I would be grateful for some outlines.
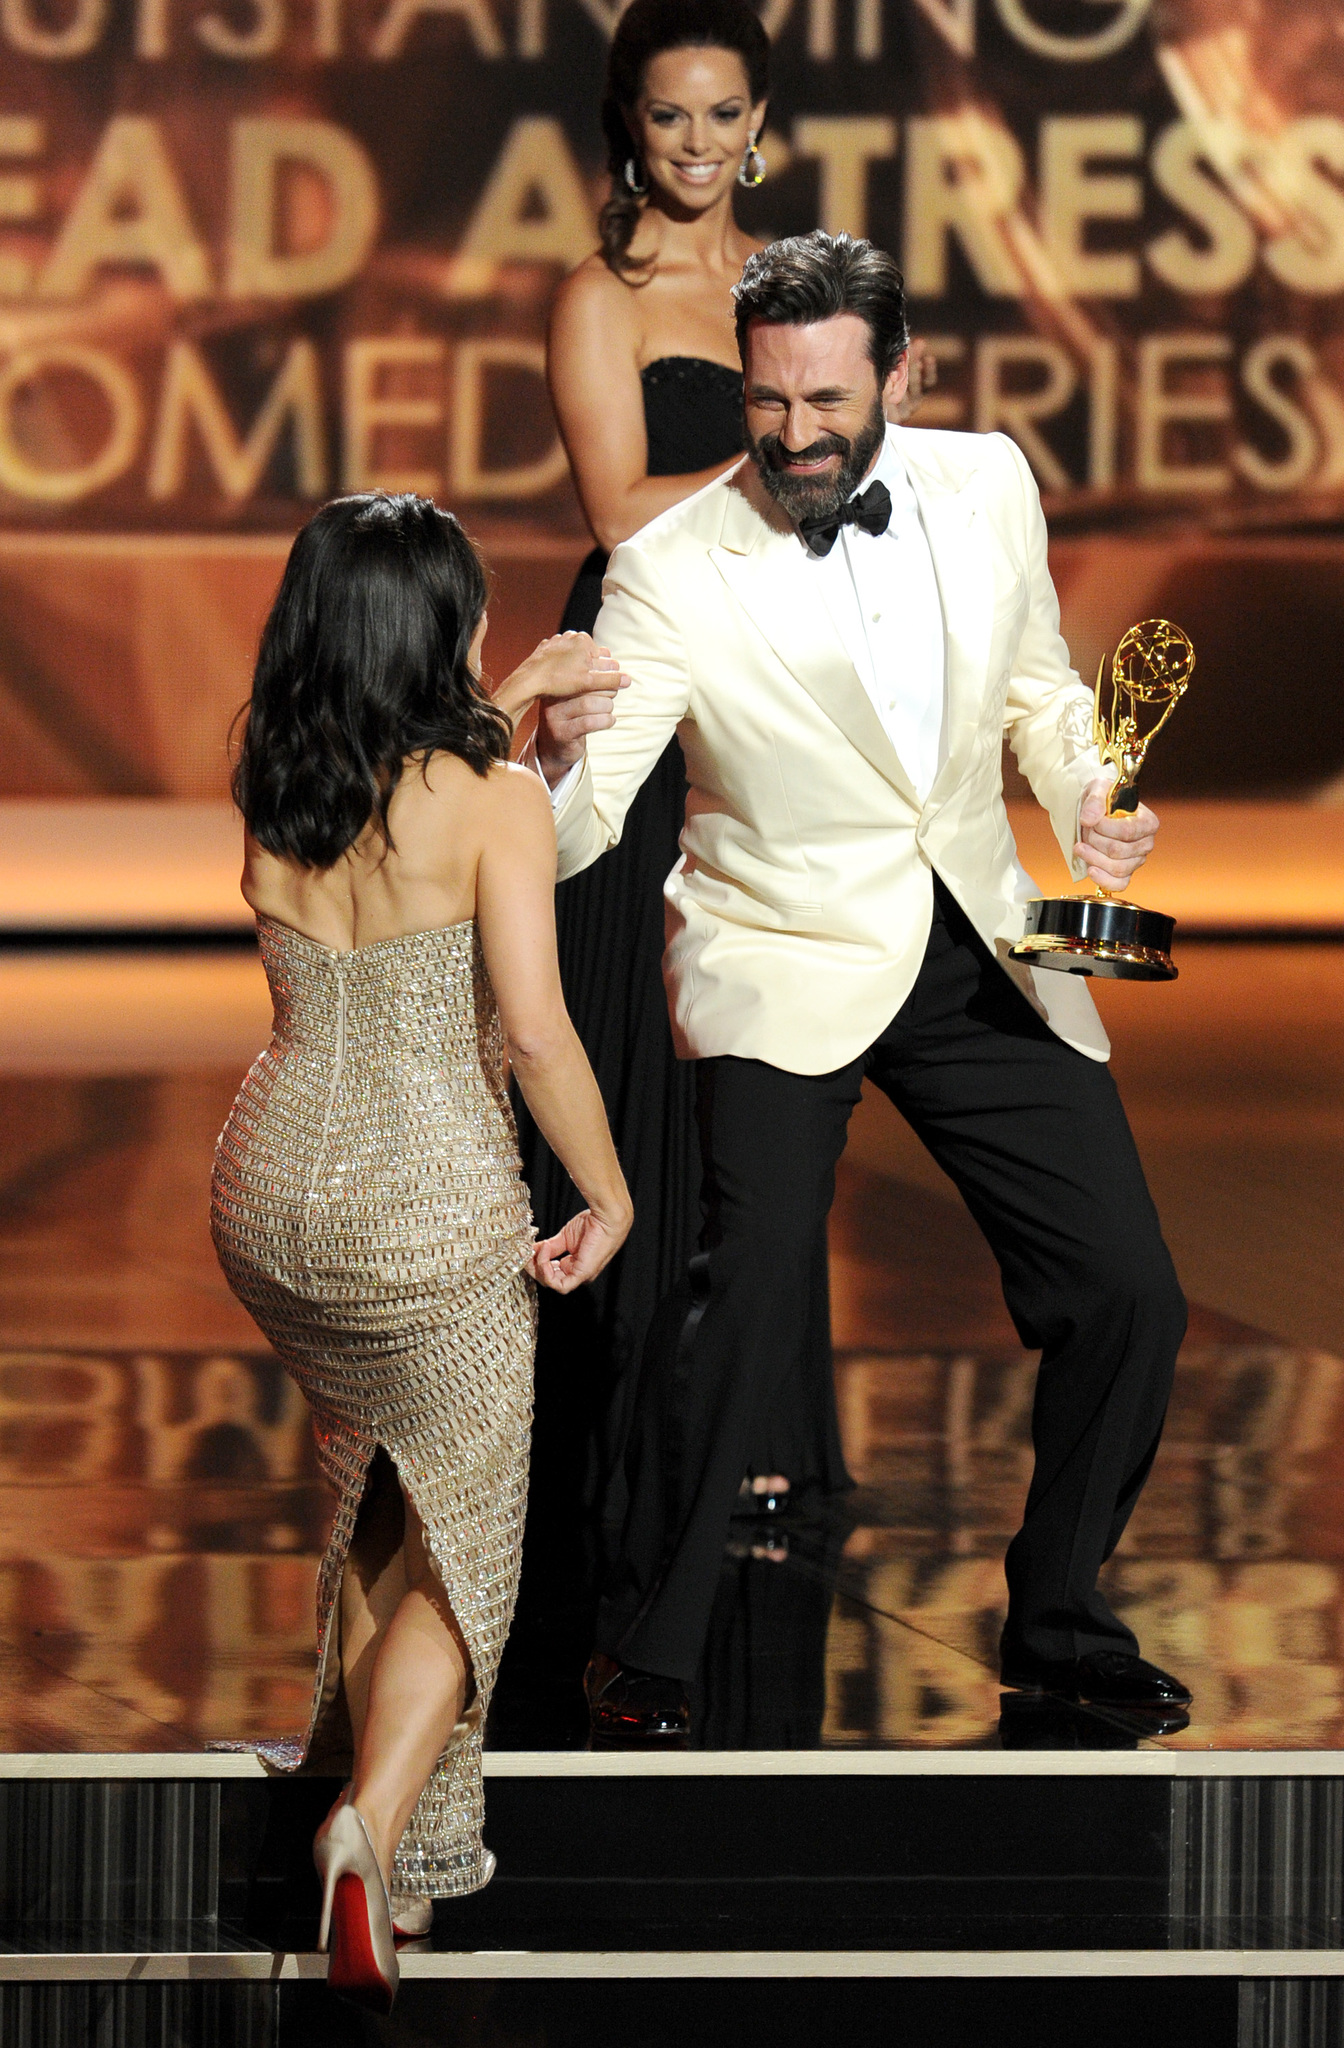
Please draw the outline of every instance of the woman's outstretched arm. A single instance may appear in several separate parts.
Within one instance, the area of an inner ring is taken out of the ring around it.
[[[554,912],[556,845],[550,802],[539,777],[523,768],[496,768],[477,874],[477,921],[486,963],[495,992],[515,1078],[538,1126],[588,1206],[558,1235],[535,1248],[532,1271],[540,1283],[565,1293],[599,1273],[627,1236],[634,1215],[596,1081],[565,1007],[557,963]]]
[[[541,699],[572,699],[596,694],[609,699],[630,680],[607,648],[596,646],[588,633],[568,632],[547,637],[492,693],[492,700],[516,724]]]

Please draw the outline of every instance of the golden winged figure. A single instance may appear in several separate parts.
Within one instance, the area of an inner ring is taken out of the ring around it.
[[[1154,618],[1132,626],[1120,640],[1110,663],[1109,700],[1104,706],[1106,660],[1100,663],[1094,695],[1093,736],[1103,764],[1115,767],[1117,776],[1108,795],[1108,814],[1131,810],[1137,800],[1133,789],[1152,742],[1189,686],[1195,664],[1194,646],[1183,630],[1168,620]],[[1158,715],[1148,723],[1148,714],[1159,707]]]

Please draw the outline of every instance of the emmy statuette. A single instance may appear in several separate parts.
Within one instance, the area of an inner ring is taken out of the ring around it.
[[[1193,644],[1182,630],[1167,620],[1148,620],[1128,629],[1111,660],[1109,700],[1103,705],[1105,660],[1099,666],[1094,696],[1093,736],[1103,764],[1115,767],[1116,776],[1107,797],[1107,815],[1133,812],[1137,805],[1137,779],[1152,742],[1189,686],[1195,663]],[[1025,935],[1011,950],[1009,957],[1038,967],[1085,975],[1148,980],[1173,980],[1179,972],[1169,957],[1175,918],[1140,907],[1099,888],[1089,897],[1039,898],[1028,905]]]

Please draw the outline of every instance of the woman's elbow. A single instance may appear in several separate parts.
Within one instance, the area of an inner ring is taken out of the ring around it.
[[[647,514],[642,514],[638,500],[638,488],[623,488],[603,492],[601,504],[586,502],[584,508],[595,538],[602,549],[608,553],[627,540],[647,522]]]
[[[635,522],[629,517],[623,517],[618,513],[593,516],[591,523],[594,535],[601,549],[609,554],[637,530]]]
[[[529,1073],[541,1073],[563,1056],[573,1039],[573,1029],[567,1015],[558,1018],[528,1022],[506,1031],[506,1040],[510,1062],[516,1074],[522,1079]]]

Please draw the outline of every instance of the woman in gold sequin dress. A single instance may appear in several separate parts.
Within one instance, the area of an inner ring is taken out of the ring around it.
[[[312,1404],[320,1461],[340,1503],[318,1581],[318,1673],[308,1733],[274,1761],[327,1769],[353,1755],[353,1780],[314,1844],[325,1885],[322,1946],[331,1927],[330,1982],[385,2007],[396,1986],[393,1909],[408,1932],[430,1898],[464,1894],[488,1882],[494,1862],[482,1845],[481,1728],[515,1600],[526,1489],[537,1283],[564,1293],[599,1273],[629,1231],[630,1206],[594,1081],[560,996],[553,922],[555,847],[549,799],[537,776],[507,764],[510,719],[537,697],[617,689],[621,677],[583,635],[545,642],[491,703],[477,681],[487,596],[483,571],[457,521],[421,498],[375,494],[328,504],[298,536],[263,639],[234,789],[247,826],[244,893],[255,912],[275,1013],[274,1038],[248,1074],[219,1143],[211,1203],[215,1241],[226,1276]],[[557,1237],[535,1246],[505,1086],[505,1047],[527,1104],[589,1204]]]

